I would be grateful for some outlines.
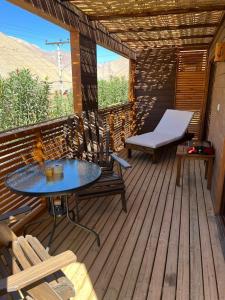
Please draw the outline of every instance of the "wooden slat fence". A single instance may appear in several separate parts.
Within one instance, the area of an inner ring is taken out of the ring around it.
[[[176,89],[175,108],[183,110],[189,110],[194,112],[194,116],[191,123],[189,127],[189,131],[194,133],[196,139],[202,139],[202,132],[203,128],[206,98],[207,88],[207,57],[208,55],[207,50],[193,50],[191,51],[180,51],[178,54],[177,77],[176,78]]]
[[[53,121],[40,124],[6,132],[0,134],[0,201],[0,214],[20,207],[24,205],[28,205],[32,208],[32,212],[29,218],[33,217],[41,211],[45,206],[45,200],[40,198],[32,197],[26,197],[13,193],[5,186],[4,179],[7,174],[23,166],[28,163],[33,162],[32,152],[38,136],[41,136],[43,142],[46,158],[49,159],[62,157],[67,155],[68,151],[65,143],[64,134],[64,129],[66,118],[55,121]],[[16,224],[16,228],[19,229],[23,222],[20,224]]]
[[[15,224],[14,229],[16,231],[20,230],[27,221],[32,219],[44,209],[46,205],[45,199],[33,197],[25,197],[11,192],[5,185],[4,181],[7,174],[25,165],[25,164],[33,162],[32,151],[38,137],[41,137],[44,147],[44,152],[47,159],[55,159],[65,157],[70,155],[70,146],[74,147],[78,147],[81,145],[69,145],[67,140],[68,128],[68,117],[59,119],[35,125],[0,133],[0,214],[23,206],[28,205],[32,208],[32,212],[24,219]],[[111,134],[111,138],[114,140],[113,144],[115,149],[117,149],[122,145],[124,140],[130,133],[130,104],[115,106],[108,109],[100,110],[99,112],[103,119],[104,128],[110,128],[111,124],[107,123],[114,117],[114,130]],[[74,136],[76,141],[82,140],[81,133],[82,135],[82,119],[77,114],[71,118],[73,130],[69,133]]]
[[[100,116],[102,116],[105,126],[109,131],[110,129],[111,142],[111,146],[114,150],[118,150],[122,147],[124,142],[126,138],[130,136],[132,132],[133,121],[133,117],[132,110],[131,111],[132,104],[130,103],[126,103],[128,104],[117,105],[104,109],[100,109],[99,112]]]

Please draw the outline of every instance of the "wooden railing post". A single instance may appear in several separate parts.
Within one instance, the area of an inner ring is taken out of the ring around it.
[[[121,115],[121,141],[124,146],[125,140],[125,123],[126,117],[124,112],[122,112]]]
[[[129,102],[131,103],[130,120],[130,131],[131,135],[135,135],[137,129],[137,125],[136,107],[136,102],[135,89],[135,85],[136,79],[135,74],[136,66],[136,62],[132,60],[130,60],[129,67]]]
[[[114,152],[115,150],[114,135],[114,123],[115,117],[112,111],[111,110],[109,117],[109,122],[110,138],[110,147]]]

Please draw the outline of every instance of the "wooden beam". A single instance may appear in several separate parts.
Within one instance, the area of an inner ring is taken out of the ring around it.
[[[136,62],[132,60],[129,60],[129,101],[131,104],[131,113],[130,111],[131,117],[130,115],[131,119],[130,129],[131,135],[135,135],[137,127],[136,120],[137,122],[137,112],[135,103],[137,100],[135,92],[136,78],[136,73],[135,75],[136,67]]]
[[[225,9],[225,5],[223,4],[221,5],[203,5],[196,7],[173,8],[171,8],[160,10],[152,10],[141,12],[123,13],[119,14],[117,13],[111,13],[100,15],[89,15],[89,19],[93,21],[110,20],[126,18],[150,17],[156,16],[169,15],[174,15],[192,13],[212,12],[213,11],[224,11]]]
[[[207,35],[198,35],[186,36],[170,37],[156,39],[152,38],[145,38],[133,39],[135,38],[129,39],[122,39],[122,42],[136,42],[149,41],[156,42],[160,41],[177,40],[189,39],[202,38],[213,38],[213,34],[209,34]]]
[[[129,32],[130,33],[150,32],[156,32],[167,31],[178,30],[189,29],[208,28],[215,28],[221,23],[207,23],[203,24],[192,24],[188,25],[166,26],[154,26],[150,28],[133,28],[128,27],[125,29],[117,29],[109,30],[109,32],[114,34],[125,33]]]
[[[71,54],[72,73],[72,77],[73,97],[73,102],[74,112],[81,112],[83,109],[82,95],[81,84],[81,71],[80,50],[80,33],[77,31],[73,30],[70,34]]]
[[[217,42],[221,36],[221,34],[223,34],[225,27],[225,13],[224,13],[222,18],[221,19],[220,23],[217,29],[217,30],[214,35],[214,39],[212,41],[210,45],[209,56],[209,60],[212,60],[213,56],[214,58],[215,46]]]
[[[195,43],[191,44],[176,45],[172,45],[154,46],[139,46],[135,45],[135,47],[136,51],[152,49],[172,49],[170,48],[179,49],[206,49],[208,48],[210,44],[208,43]]]

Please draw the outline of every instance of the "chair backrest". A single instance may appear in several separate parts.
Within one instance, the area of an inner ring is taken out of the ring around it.
[[[177,110],[167,109],[154,131],[160,133],[165,133],[170,135],[170,134],[174,135],[178,137],[182,137],[185,133],[190,122],[193,116],[193,112]]]
[[[97,163],[101,166],[107,166],[111,164],[110,153],[109,148],[110,142],[110,138],[109,133],[105,129],[103,119],[95,112],[82,112],[79,117],[75,116],[74,119],[69,118],[67,123],[68,127],[66,135],[67,135],[66,139],[70,149],[71,157],[83,159]]]
[[[50,262],[50,255],[38,240],[38,239],[29,235],[25,237],[21,236],[17,237],[8,225],[9,224],[17,219],[23,218],[32,208],[25,206],[23,207],[7,213],[0,215],[0,282],[0,295],[4,295],[4,299],[12,299],[22,299],[21,293],[17,292],[18,280],[16,284],[14,277],[14,285],[12,290],[12,285],[13,281],[11,275],[16,274],[20,275],[21,290],[22,294],[31,296],[28,299],[69,299],[70,297],[74,297],[75,294],[73,285],[70,280],[66,278],[64,274],[60,269],[68,264],[75,261],[76,257],[72,254],[75,257],[69,262],[66,257],[66,252],[60,254],[63,258],[63,265],[58,264],[59,261]],[[36,271],[32,270],[30,274],[25,275],[23,270],[27,270],[36,265],[42,267],[42,277],[40,277],[40,268]],[[9,290],[9,279],[11,276],[11,286]],[[45,261],[48,263],[44,266],[42,265]],[[9,297],[7,292],[11,292]],[[8,296],[5,298],[6,292]],[[15,292],[15,287],[17,287]]]

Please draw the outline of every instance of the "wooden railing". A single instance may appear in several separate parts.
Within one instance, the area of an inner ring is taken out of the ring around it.
[[[100,109],[99,112],[103,119],[105,124],[105,126],[109,131],[110,129],[111,144],[111,148],[114,150],[118,150],[123,146],[125,139],[131,135],[132,133],[133,120],[132,115],[131,105],[132,104],[128,103],[127,104],[117,105],[104,109]]]
[[[28,163],[33,162],[33,155],[32,157],[33,148],[37,140],[37,137],[41,137],[44,146],[45,154],[47,159],[55,159],[65,157],[69,154],[69,148],[66,139],[67,118],[63,118],[54,120],[35,125],[0,133],[0,214],[28,204],[32,208],[32,212],[24,219],[14,225],[14,230],[19,231],[25,223],[32,219],[44,209],[46,205],[45,199],[33,197],[27,197],[15,194],[8,189],[5,185],[5,176],[9,173],[23,166]],[[111,129],[110,130],[113,149],[118,149],[123,146],[123,143],[126,137],[130,135],[132,123],[130,109],[130,104],[124,104],[126,105],[115,106],[108,109],[99,110],[99,114],[103,117],[105,128]],[[79,124],[75,124],[74,134],[77,134],[79,129]],[[75,119],[79,119],[78,115]]]
[[[27,197],[15,194],[6,187],[4,181],[7,174],[25,165],[25,164],[33,161],[32,154],[33,147],[38,136],[41,136],[45,147],[46,157],[50,159],[67,155],[67,148],[65,144],[64,133],[63,128],[67,118],[57,120],[48,122],[32,126],[21,128],[6,132],[0,134],[0,208],[0,214],[20,207],[24,205],[28,205],[32,208],[32,212],[27,219],[31,219],[36,215],[42,211],[45,206],[45,200],[40,198],[32,197]],[[15,231],[19,230],[27,220],[23,220],[15,225]]]

